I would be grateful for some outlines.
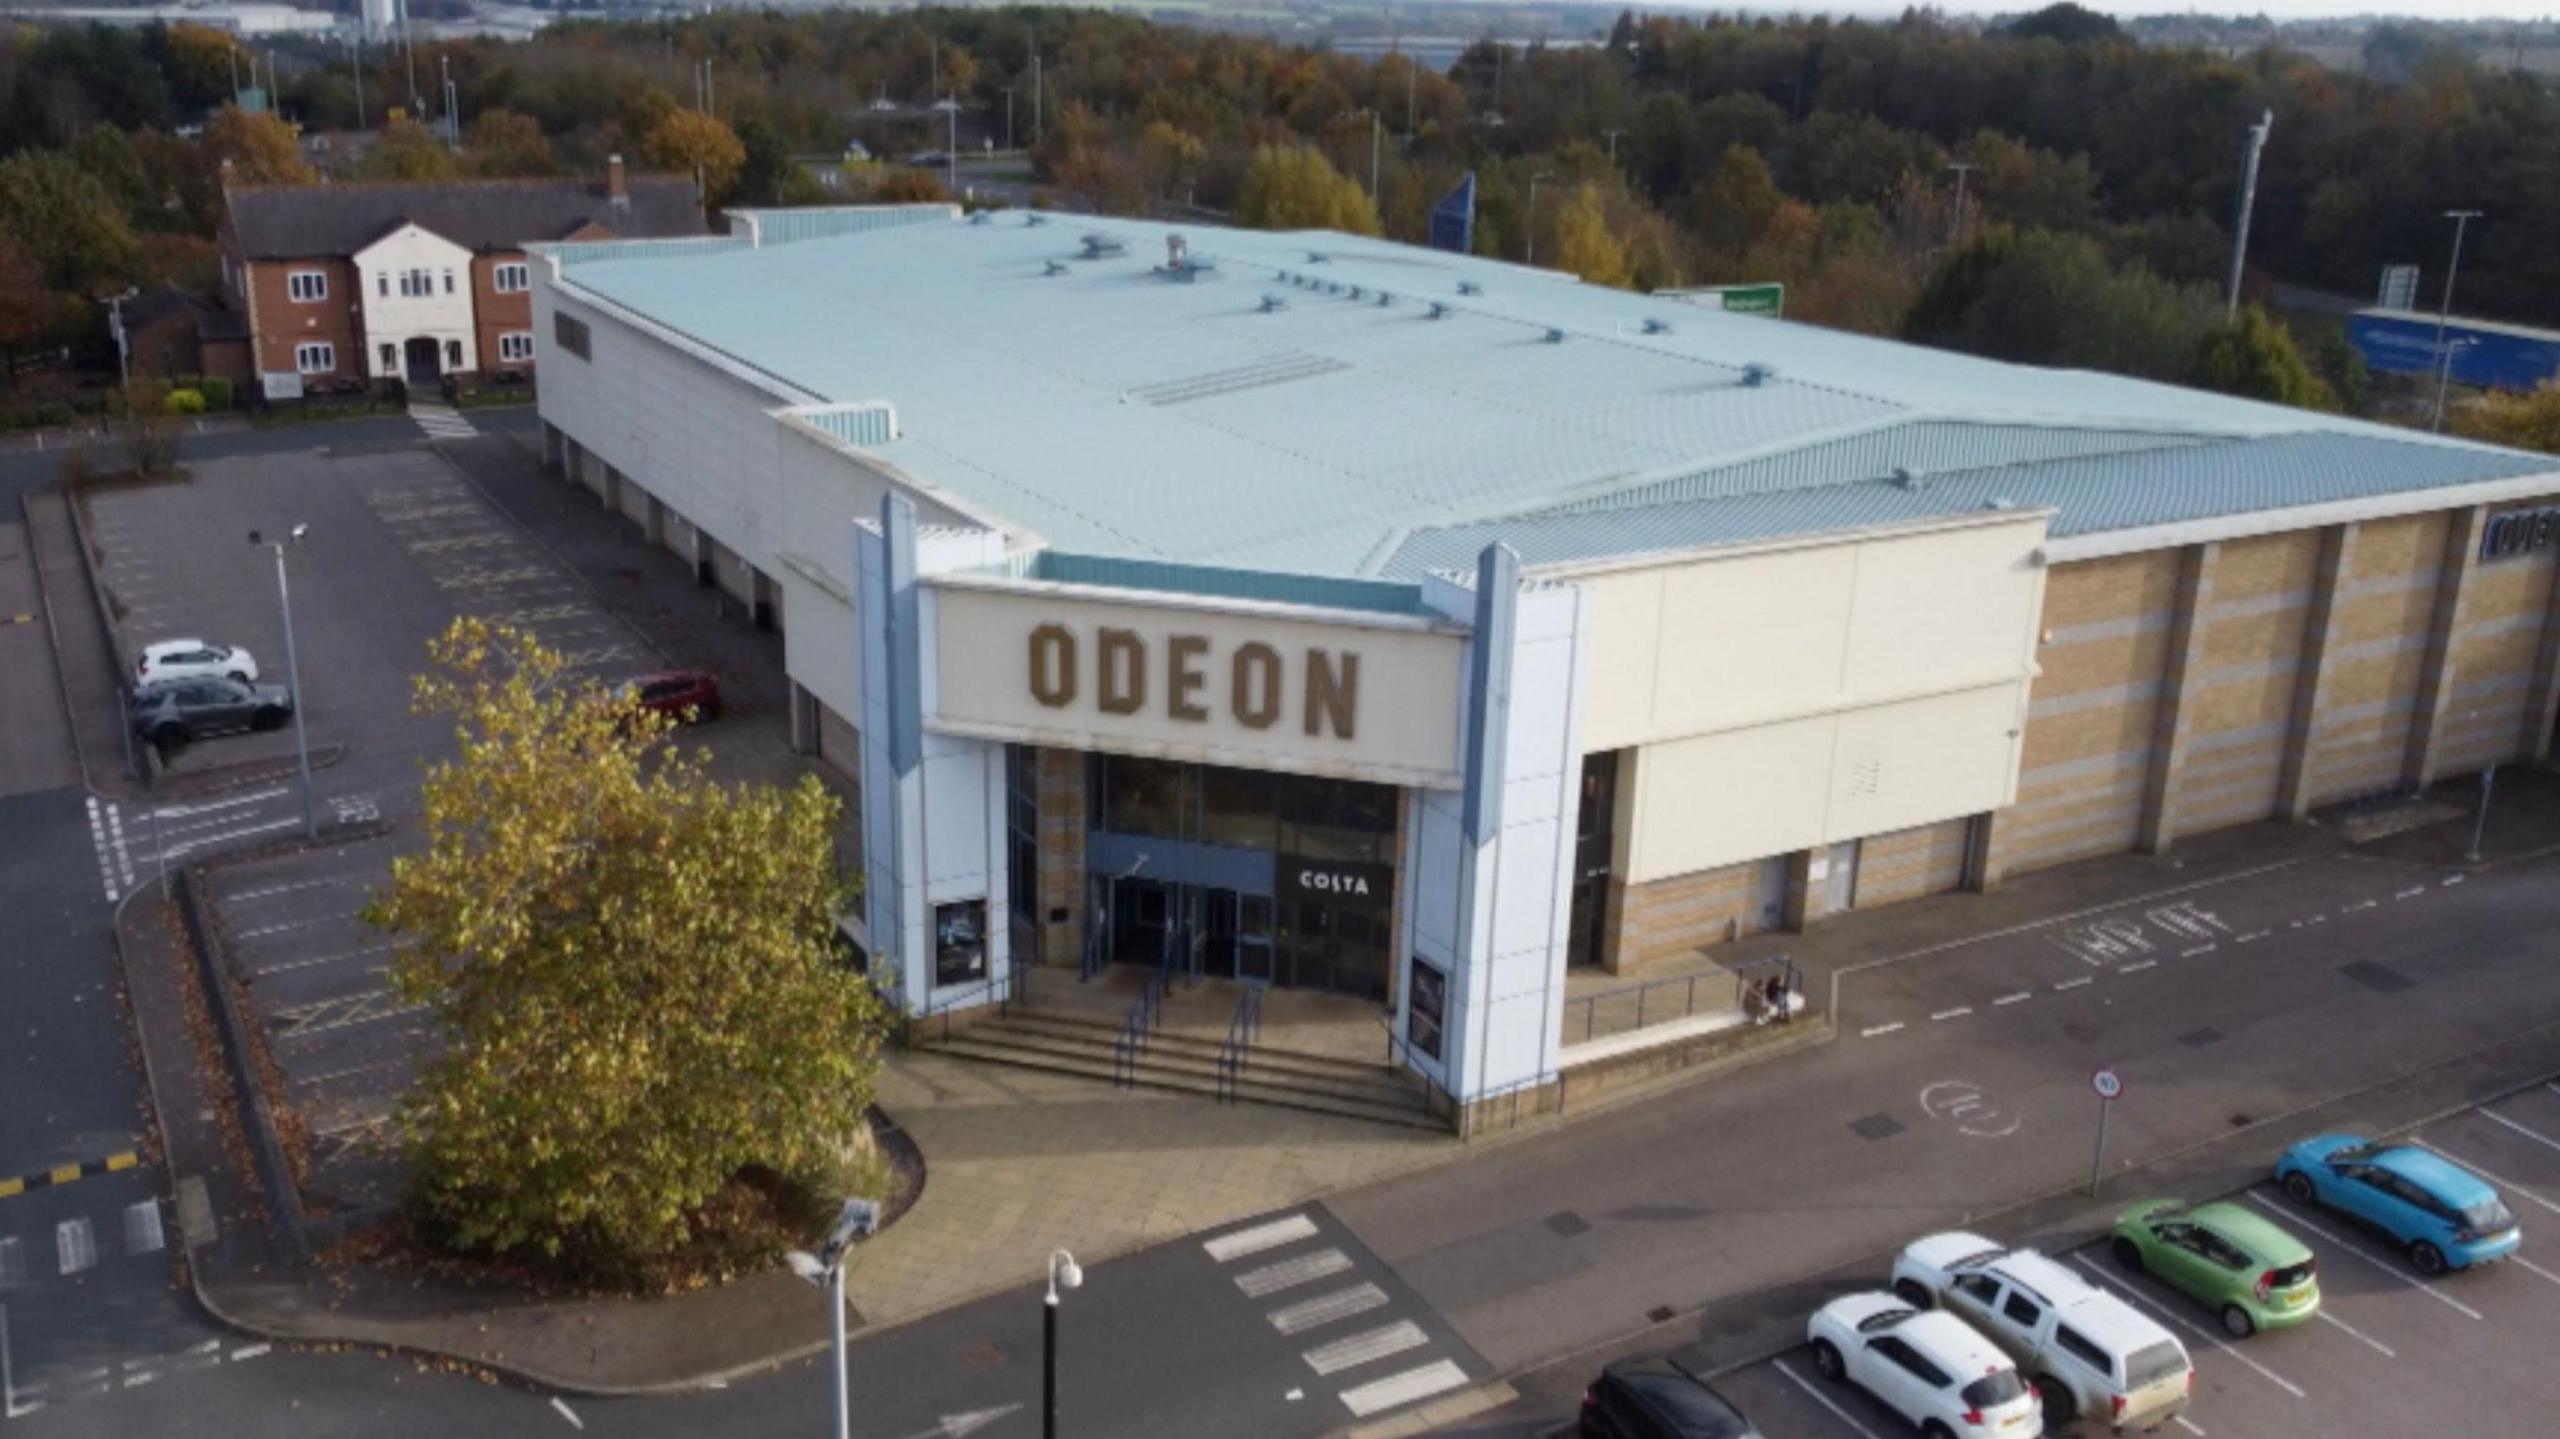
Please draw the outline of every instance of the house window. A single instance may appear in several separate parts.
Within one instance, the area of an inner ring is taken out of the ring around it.
[[[512,362],[528,362],[534,359],[534,336],[529,332],[510,332],[499,335],[499,352],[502,360]]]
[[[463,351],[459,340],[448,340],[445,345],[446,353],[446,369],[451,370],[459,370],[463,364]]]
[[[519,293],[529,289],[529,266],[522,261],[495,265],[493,272],[493,288],[498,293]]]
[[[399,353],[396,344],[384,343],[379,346],[380,367],[385,374],[396,373],[399,365]]]
[[[378,294],[379,298],[389,298],[391,290],[391,283],[390,272],[377,272]]]
[[[443,273],[443,293],[449,296],[455,293],[455,272],[451,269],[445,269]]]
[[[315,342],[297,345],[295,353],[298,372],[305,374],[332,373],[336,367],[333,344]]]
[[[416,298],[430,297],[434,294],[433,273],[424,269],[413,269],[403,272],[401,277],[400,292],[403,297]]]
[[[590,329],[584,322],[565,313],[555,312],[555,343],[559,349],[583,359],[590,359]]]
[[[322,302],[327,296],[327,278],[325,272],[315,271],[295,271],[288,274],[288,289],[291,300],[298,303]]]

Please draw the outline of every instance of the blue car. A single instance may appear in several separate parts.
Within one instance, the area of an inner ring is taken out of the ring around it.
[[[2404,1246],[2414,1267],[2429,1276],[2502,1259],[2520,1247],[2520,1225],[2489,1183],[2430,1151],[2410,1145],[2374,1145],[2355,1135],[2329,1134],[2307,1139],[2286,1149],[2276,1165],[2277,1182],[2295,1201],[2332,1207],[2386,1234]]]

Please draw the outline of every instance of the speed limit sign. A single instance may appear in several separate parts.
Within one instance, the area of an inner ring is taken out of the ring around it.
[[[2100,1068],[2093,1073],[2091,1083],[2098,1096],[2106,1100],[2112,1100],[2122,1093],[2123,1085],[2119,1075],[2111,1068]]]

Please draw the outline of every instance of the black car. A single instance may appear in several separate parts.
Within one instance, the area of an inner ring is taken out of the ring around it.
[[[1581,1407],[1578,1433],[1586,1439],[1759,1439],[1759,1433],[1737,1409],[1708,1385],[1666,1359],[1622,1360],[1607,1366],[1587,1390]]]
[[[134,732],[166,750],[202,736],[233,731],[273,729],[282,725],[294,713],[291,693],[282,686],[248,684],[222,677],[199,677],[147,685],[136,691],[131,705]]]

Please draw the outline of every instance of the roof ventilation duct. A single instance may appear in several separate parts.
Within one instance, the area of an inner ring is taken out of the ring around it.
[[[1125,243],[1116,237],[1102,232],[1091,232],[1082,237],[1083,258],[1094,259],[1116,256],[1125,253]]]
[[[1476,295],[1481,294],[1481,286],[1474,281],[1462,280],[1457,283],[1457,292],[1462,295]]]
[[[1906,467],[1898,466],[1892,470],[1890,480],[1897,488],[1907,491],[1917,491],[1925,488],[1926,480]]]
[[[1647,317],[1642,323],[1642,333],[1649,335],[1657,335],[1669,333],[1672,327],[1667,321],[1657,317]]]
[[[1315,264],[1329,263],[1332,257],[1326,252],[1315,250],[1307,250],[1306,254],[1308,263]]]
[[[992,216],[989,211],[975,211],[969,216],[968,223],[974,226],[985,226],[992,223]]]
[[[1427,319],[1438,320],[1444,318],[1448,313],[1448,306],[1438,301],[1433,301],[1428,304]]]
[[[1045,263],[1044,274],[1050,276],[1060,275],[1066,273],[1069,267],[1065,262],[1053,259]]]
[[[1386,292],[1382,290],[1377,293],[1375,302],[1377,306],[1382,308],[1387,307],[1392,303],[1392,297]]]
[[[1036,211],[1028,211],[1025,216],[1025,228],[1045,226],[1048,222],[1048,217],[1043,213]]]
[[[1286,297],[1275,294],[1265,294],[1260,298],[1259,309],[1260,313],[1270,313],[1286,309],[1288,305]]]
[[[1776,375],[1774,368],[1764,364],[1754,363],[1744,366],[1741,383],[1746,387],[1757,388]]]
[[[1551,344],[1561,344],[1567,336],[1561,328],[1550,327],[1544,332],[1544,342]]]

